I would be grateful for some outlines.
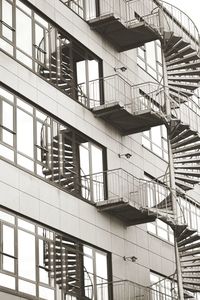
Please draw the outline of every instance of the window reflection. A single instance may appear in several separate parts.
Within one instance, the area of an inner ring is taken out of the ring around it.
[[[40,226],[20,217],[18,217],[8,212],[0,210],[0,227],[1,229],[0,236],[2,243],[0,246],[1,259],[0,268],[0,285],[7,288],[15,290],[19,292],[49,300],[78,299],[84,299],[88,297],[93,300],[108,300],[108,279],[107,266],[108,254],[93,247],[84,245],[80,242],[66,235],[62,235]]]
[[[15,155],[15,163],[29,171],[33,172],[51,182],[53,182],[68,192],[77,194],[85,199],[95,201],[103,197],[104,193],[103,165],[104,153],[105,149],[74,129],[60,123],[41,111],[32,106],[27,102],[18,97],[14,96],[14,102],[9,92],[2,88],[0,90],[0,119],[2,122],[0,125],[0,155],[5,158],[14,161],[14,153]]]
[[[23,64],[31,69],[50,83],[54,85],[70,97],[84,105],[90,108],[94,106],[95,102],[99,103],[101,97],[99,80],[101,68],[101,60],[93,54],[86,48],[76,41],[66,33],[53,26],[42,17],[28,7],[19,0],[11,4],[8,0],[1,0],[3,21],[0,25],[0,42],[1,48],[9,54],[13,56]],[[69,1],[69,6],[75,10],[83,9],[84,1],[80,0]],[[16,19],[16,28],[12,28],[14,19]]]

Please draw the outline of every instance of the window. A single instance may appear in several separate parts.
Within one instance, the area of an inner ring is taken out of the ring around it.
[[[150,279],[152,291],[152,300],[160,300],[164,299],[169,300],[173,297],[177,296],[177,289],[176,284],[173,280],[173,278],[171,279],[169,279],[163,276],[156,273],[150,272]]]
[[[138,65],[144,69],[146,71],[154,78],[159,82],[162,83],[163,72],[162,67],[162,57],[160,41],[156,40],[157,41],[150,42],[139,48],[138,47],[137,59]]]
[[[82,18],[86,19],[87,20],[93,18],[94,18],[97,16],[98,4],[97,0],[86,0],[88,1],[80,0],[59,0],[62,2],[68,7],[71,9]]]
[[[150,223],[147,223],[147,228],[148,232],[153,234],[157,236],[162,239],[171,243],[174,243],[174,235],[173,231],[170,226],[165,223],[157,218],[154,222]],[[147,196],[148,200],[148,207],[156,207],[154,206],[160,203],[157,203],[158,200],[162,202],[166,197],[166,191],[165,187],[158,183],[156,190],[155,188],[155,184],[157,181],[148,176],[146,174],[144,179],[148,181],[153,183],[153,185],[148,185],[148,192]]]
[[[183,222],[187,223],[189,228],[197,230],[200,234],[200,207],[199,203],[194,202],[194,200],[186,196],[184,199],[182,196],[179,196],[177,200],[177,210],[178,216]]]
[[[161,125],[161,126],[152,127],[150,130],[143,132],[142,141],[142,145],[150,150],[155,154],[167,161],[168,161],[168,152],[167,135],[167,131],[165,125]]]
[[[84,278],[86,295],[89,299],[100,300],[108,300],[109,291],[108,290],[108,283],[107,285],[108,279],[107,258],[106,254],[105,253],[90,247],[86,246],[85,245],[83,249],[84,253],[84,265],[85,269]]]
[[[35,107],[23,99],[10,92],[3,87],[0,87],[0,156],[25,169],[60,187],[66,191],[80,196],[88,200],[95,201],[97,193],[103,193],[104,188],[103,175],[105,160],[105,148],[90,139],[76,130],[65,124],[62,124],[51,117],[45,112]],[[92,174],[98,174],[98,186]]]
[[[2,19],[0,23],[0,48],[40,76],[48,82],[55,86],[70,97],[87,107],[92,107],[103,99],[99,81],[102,76],[102,63],[99,58],[73,38],[66,33],[50,23],[44,18],[19,0],[12,1],[10,0],[2,0],[0,4],[2,11]],[[72,0],[64,2],[74,9],[83,7],[84,1]]]
[[[57,233],[42,226],[25,219],[12,214],[4,210],[0,210],[0,237],[1,241],[0,248],[0,285],[4,288],[36,297],[36,299],[57,300],[74,300],[81,299],[85,296],[92,297],[88,299],[98,300],[108,299],[108,253],[86,245],[66,235]]]

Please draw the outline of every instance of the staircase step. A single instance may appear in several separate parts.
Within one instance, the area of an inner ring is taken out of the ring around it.
[[[193,158],[185,159],[174,159],[174,163],[177,164],[186,164],[186,165],[188,168],[187,164],[191,164],[192,163],[196,164],[200,164],[200,157],[198,158],[194,159],[196,158],[191,159]]]
[[[177,142],[181,141],[189,137],[190,135],[191,137],[191,133],[193,133],[190,129],[189,131],[189,127],[188,125],[182,126],[183,125],[179,123],[179,125],[173,129],[173,132],[172,130],[170,141],[171,145],[172,145]]]
[[[187,268],[190,268],[188,269],[193,268],[191,269],[200,267],[200,259],[199,261],[191,264],[189,263],[183,263],[182,261],[181,266],[184,270],[187,270]]]
[[[194,281],[186,279],[183,278],[183,282],[184,286],[185,284],[189,285],[196,286],[200,287],[200,281],[198,282],[199,281]]]
[[[185,272],[182,276],[183,278],[194,279],[200,279],[200,274],[195,274],[197,275],[193,274],[185,274]]]
[[[200,248],[200,243],[192,243],[191,245],[179,247],[179,252],[185,252],[192,249]],[[200,241],[200,236],[199,239]]]
[[[184,164],[182,165],[174,165],[175,169],[191,170],[200,170],[200,165],[199,164],[195,165],[190,165]]]
[[[187,93],[187,90],[189,90],[193,91],[199,87],[199,84],[191,84],[187,83],[175,82],[169,80],[168,85],[169,83],[170,88],[175,87],[179,88],[186,89],[185,93]]]
[[[171,82],[175,81],[177,82],[181,82],[196,83],[200,82],[200,77],[190,76],[187,77],[183,76],[168,76],[168,81]]]
[[[192,172],[188,170],[184,171],[186,170],[182,170],[176,169],[175,172],[176,175],[181,174],[179,175],[184,175],[192,177],[196,177],[199,178],[200,176],[200,172]]]
[[[199,57],[196,52],[193,52],[193,53],[183,57],[184,58],[179,58],[175,59],[172,61],[166,63],[167,66],[170,66],[183,63],[189,63],[199,59]]]
[[[188,101],[188,96],[183,95],[179,94],[178,93],[173,91],[170,89],[169,92],[170,97],[176,101],[177,103],[177,108],[179,108],[179,104],[184,103]]]
[[[184,232],[182,237],[181,235],[178,239],[178,247],[186,246],[187,245],[196,241],[200,240],[200,236],[198,234],[192,235],[197,232],[196,231],[196,230],[187,230],[184,235]]]
[[[191,286],[190,284],[186,284],[186,283],[183,285],[184,289],[185,289],[195,293],[198,292],[200,292],[200,288],[197,286],[192,286],[194,285]]]
[[[189,137],[190,135],[191,137],[184,138],[186,139],[179,141],[178,140],[175,144],[174,142],[172,143],[171,141],[172,149],[180,147],[187,145],[191,143],[196,143],[194,142],[200,141],[200,137],[197,135],[193,135],[192,137],[191,135],[191,131],[189,129],[188,132],[189,130],[188,134],[190,133],[190,134]]]
[[[173,150],[173,154],[185,152],[192,150],[199,150],[200,148],[200,141],[199,143],[195,143],[191,145],[186,146],[176,149]]]
[[[200,254],[200,249],[198,250],[190,251],[182,252],[180,253],[180,257],[182,257],[196,255]]]
[[[188,151],[190,152],[182,153],[175,154],[174,159],[186,158],[186,157],[190,158],[199,157],[200,155],[199,151]]]
[[[186,97],[186,98],[188,97],[192,97],[194,94],[194,92],[184,89],[176,87],[176,86],[169,85],[169,90],[175,93],[179,96],[179,95],[183,96],[182,95]]]
[[[167,62],[175,59],[176,58],[182,58],[184,56],[195,52],[194,49],[191,48],[191,45],[186,45],[184,48],[181,44],[180,47],[181,47],[180,49],[176,49],[176,50],[175,52],[173,48],[173,53],[172,51],[170,55],[168,51],[168,55],[167,53],[165,53],[165,57]]]
[[[165,56],[168,56],[173,53],[176,52],[184,47],[185,47],[189,44],[188,43],[184,41],[181,37],[177,36],[176,36],[172,33],[170,38],[168,39],[167,40],[167,45],[164,50]],[[166,37],[166,33],[164,33],[164,37],[166,40],[165,35]],[[168,34],[167,32],[168,36],[170,36],[169,33]]]
[[[190,70],[173,71],[168,71],[168,75],[171,76],[200,76],[200,69],[192,69]]]
[[[198,61],[187,63],[189,64],[179,64],[172,66],[169,67],[168,65],[167,69],[168,71],[179,70],[193,70],[199,67],[200,67],[200,59],[196,60]]]
[[[193,256],[188,258],[186,257],[181,258],[181,265],[188,262],[192,262],[192,264],[195,263],[195,262],[200,260],[200,257],[196,256]]]
[[[183,190],[186,191],[192,190],[194,188],[193,184],[191,184],[187,182],[185,182],[177,178],[176,179],[176,185]]]
[[[199,180],[194,178],[189,177],[185,175],[185,176],[180,174],[176,174],[175,172],[175,178],[179,179],[180,180],[186,182],[184,183],[194,184],[198,184],[199,182]]]
[[[183,274],[192,273],[196,273],[200,274],[200,268],[196,269],[192,268],[185,268],[187,269],[183,268],[182,267],[182,272]]]

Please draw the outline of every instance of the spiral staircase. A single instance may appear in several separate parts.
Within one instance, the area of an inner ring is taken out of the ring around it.
[[[57,234],[56,233],[54,241],[47,246],[46,244],[44,256],[45,260],[45,267],[49,270],[50,278],[54,280],[59,289],[61,290],[64,295],[67,295],[78,300],[89,300],[93,299],[93,285],[91,280],[88,275],[87,271],[83,266],[82,248],[80,244],[76,243],[68,238]],[[90,297],[85,296],[84,285],[82,277],[83,273],[89,281],[91,286],[90,293]]]
[[[167,98],[171,106],[171,115],[167,124],[172,151],[176,189],[176,196],[194,188],[194,185],[200,183],[200,137],[199,130],[200,122],[194,129],[191,121],[180,117],[180,113],[184,105],[190,109],[190,102],[195,90],[200,87],[200,42],[198,30],[192,21],[181,11],[169,4],[156,0],[149,1],[150,5],[149,14],[144,11],[142,15],[135,3],[137,2],[131,0],[126,2],[128,9],[135,9],[134,13],[128,14],[134,16],[133,20],[128,19],[124,24],[120,10],[117,19],[115,10],[109,14],[105,9],[99,17],[89,21],[91,28],[101,34],[105,34],[106,38],[120,51],[129,50],[131,45],[132,48],[141,46],[142,42],[144,43],[160,39],[166,67],[167,89]],[[139,224],[152,221],[157,218],[168,224],[173,229],[177,242],[182,274],[182,280],[185,292],[184,298],[194,298],[186,291],[195,292],[200,292],[200,236],[197,231],[192,229],[184,222],[180,223],[176,218],[173,208],[171,195],[169,195],[155,207],[136,209],[138,213],[135,213],[135,206],[128,201],[101,201],[97,204],[98,210],[109,212],[124,221],[128,219],[130,210],[136,216],[135,224]],[[93,112],[98,116],[106,112],[97,107]],[[130,35],[134,41],[130,45]],[[146,130],[144,121],[143,130],[140,131]],[[113,122],[113,126],[117,127],[115,123]],[[134,220],[128,224],[132,225]],[[150,114],[147,118],[151,118]]]

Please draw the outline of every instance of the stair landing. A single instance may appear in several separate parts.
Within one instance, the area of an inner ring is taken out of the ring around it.
[[[88,21],[90,27],[96,31],[101,34],[115,46],[119,52],[125,51],[142,46],[143,45],[148,42],[150,42],[160,38],[156,32],[149,25],[148,27],[146,21],[140,21],[142,22],[137,21],[129,27],[122,23],[119,17],[112,13],[97,17]]]
[[[128,226],[147,223],[148,222],[154,222],[157,216],[156,213],[149,213],[148,210],[144,210],[136,203],[132,201],[127,201],[126,199],[122,198],[117,198],[115,199],[107,200],[96,203],[96,205],[98,209],[98,211],[103,212],[107,212],[112,215],[116,217],[126,224]]]
[[[146,109],[138,112],[131,113],[119,102],[113,102],[96,107],[92,109],[93,112],[96,117],[100,117],[109,123],[116,128],[119,129],[122,135],[127,135],[137,133],[148,130],[152,127],[164,124],[164,119],[161,113],[154,112],[150,109]]]

